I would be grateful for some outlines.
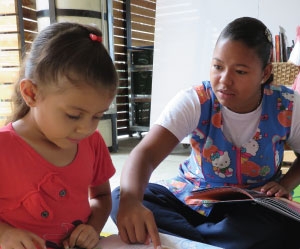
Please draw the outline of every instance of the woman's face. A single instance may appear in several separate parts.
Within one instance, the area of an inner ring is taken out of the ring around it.
[[[262,69],[262,63],[253,49],[249,49],[246,45],[239,41],[235,41],[227,39],[220,39],[216,45],[213,55],[210,72],[210,79],[213,90],[220,103],[233,111],[239,113],[246,113],[252,111],[258,107],[261,97],[261,84],[265,82],[269,78],[271,71],[268,65],[265,70]]]

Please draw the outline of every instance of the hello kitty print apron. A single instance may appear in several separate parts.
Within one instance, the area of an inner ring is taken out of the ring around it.
[[[221,106],[213,92],[209,81],[205,81],[202,85],[195,87],[197,93],[201,104],[201,116],[197,127],[191,134],[190,142],[192,149],[191,154],[187,160],[180,165],[178,176],[167,181],[163,184],[178,198],[193,209],[204,215],[208,215],[211,210],[212,205],[199,200],[192,200],[186,201],[186,197],[189,196],[191,191],[209,187],[224,186],[234,186],[251,188],[263,185],[268,181],[278,178],[280,170],[280,165],[283,159],[284,143],[287,139],[290,132],[291,120],[293,108],[293,91],[285,87],[270,84],[264,87],[261,118],[255,135],[245,144],[240,147],[237,147],[226,139],[222,131],[222,121]]]

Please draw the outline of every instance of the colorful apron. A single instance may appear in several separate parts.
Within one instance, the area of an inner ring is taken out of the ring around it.
[[[264,89],[261,118],[255,134],[248,142],[239,147],[237,147],[225,138],[222,129],[222,120],[221,105],[214,94],[209,81],[205,81],[202,85],[195,87],[201,104],[201,116],[197,128],[192,132],[190,140],[192,151],[188,159],[180,165],[178,176],[167,181],[163,184],[178,198],[193,209],[204,215],[208,215],[212,208],[212,204],[207,204],[201,200],[192,200],[186,201],[186,197],[189,196],[191,191],[210,187],[223,186],[232,186],[252,188],[264,185],[267,181],[279,179],[280,173],[280,166],[283,158],[284,144],[288,137],[290,132],[291,120],[293,108],[293,100],[294,92],[287,87],[272,85],[265,85]]]

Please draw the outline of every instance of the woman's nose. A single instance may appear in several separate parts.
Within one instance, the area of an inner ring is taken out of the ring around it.
[[[231,73],[227,70],[225,71],[223,71],[221,75],[220,82],[225,85],[231,85],[233,81]]]

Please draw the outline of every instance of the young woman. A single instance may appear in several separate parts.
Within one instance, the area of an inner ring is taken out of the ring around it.
[[[20,78],[15,88],[13,120],[0,130],[0,173],[1,177],[0,190],[0,247],[3,249],[70,248],[75,246],[89,249],[94,248],[99,241],[99,235],[111,211],[111,192],[109,179],[115,172],[108,150],[100,133],[96,131],[98,123],[105,111],[107,111],[116,93],[118,78],[114,65],[102,42],[102,32],[95,27],[73,23],[57,23],[47,27],[38,34],[32,45],[31,51],[24,63]]]
[[[291,198],[290,193],[300,182],[300,163],[298,157],[287,174],[282,177],[280,168],[283,157],[284,146],[286,142],[295,152],[300,153],[300,98],[294,91],[283,86],[272,84],[272,66],[271,62],[273,47],[271,33],[263,23],[255,18],[243,17],[230,22],[221,33],[214,48],[210,72],[210,80],[179,93],[170,103],[145,137],[131,153],[123,168],[120,187],[113,192],[113,211],[111,215],[118,227],[122,239],[129,243],[145,243],[151,238],[155,248],[160,248],[158,231],[173,234],[228,249],[271,248],[299,248],[299,242],[292,241],[293,233],[299,225],[291,219],[260,206],[247,203],[208,206],[200,200],[190,201],[191,191],[220,186],[234,186],[258,190],[272,196]],[[180,164],[178,175],[162,184],[148,184],[151,173],[186,135],[190,135],[191,153],[189,158]]]

